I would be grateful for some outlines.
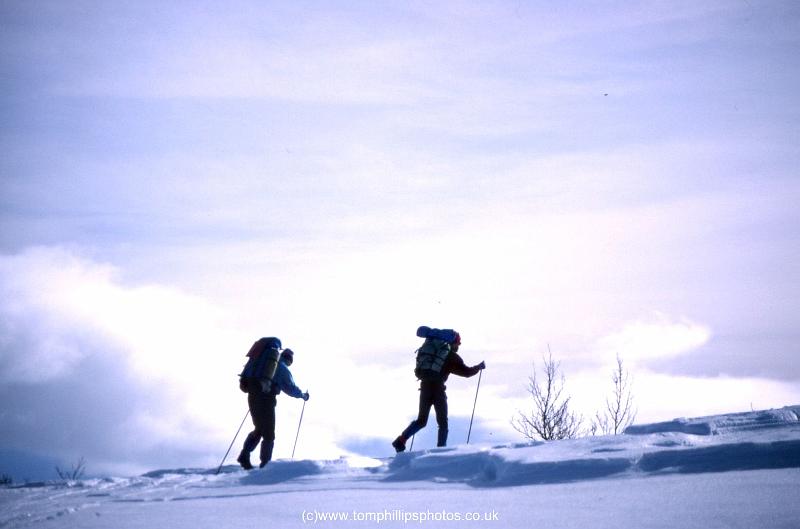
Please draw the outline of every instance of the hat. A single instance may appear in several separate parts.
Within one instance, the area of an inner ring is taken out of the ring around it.
[[[288,348],[287,348],[283,350],[281,354],[281,358],[288,362],[289,364],[293,363],[293,360],[294,354],[292,350]]]

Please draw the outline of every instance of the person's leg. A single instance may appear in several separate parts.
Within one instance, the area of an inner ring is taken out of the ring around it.
[[[408,439],[426,426],[430,413],[430,409],[434,402],[433,399],[433,392],[430,384],[423,382],[420,389],[420,396],[418,414],[417,418],[411,422],[401,435],[406,439]]]
[[[433,404],[436,416],[438,427],[438,431],[437,446],[441,447],[446,446],[448,434],[448,413],[447,398],[444,385],[443,385],[435,391],[433,395]]]
[[[249,470],[253,468],[250,458],[250,454],[256,447],[260,441],[261,437],[256,429],[248,434],[244,442],[243,447],[237,459],[237,461],[244,469]]]
[[[255,429],[249,433],[245,440],[239,456],[237,460],[244,469],[248,470],[253,468],[250,459],[250,454],[257,446],[262,437],[261,431],[262,421],[263,420],[260,402],[260,392],[251,390],[248,394],[248,403],[251,419]]]
[[[250,454],[257,447],[261,437],[260,433],[256,429],[255,431],[250,432],[246,438],[243,447],[243,452]]]
[[[272,458],[272,454],[274,445],[275,433],[275,416],[276,396],[270,396],[266,401],[266,409],[264,415],[265,422],[262,432],[263,440],[261,445],[260,458],[260,467],[262,468],[267,465]]]
[[[418,415],[392,444],[398,453],[405,450],[405,442],[427,425],[430,409],[433,404],[432,395],[430,384],[423,382],[420,389],[420,395]]]

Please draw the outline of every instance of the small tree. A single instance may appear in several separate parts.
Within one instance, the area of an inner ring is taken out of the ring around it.
[[[528,439],[557,440],[577,437],[580,431],[583,418],[570,410],[570,397],[563,394],[565,383],[565,377],[560,371],[560,362],[554,361],[548,347],[548,356],[543,358],[543,375],[538,377],[535,362],[533,366],[533,373],[529,378],[528,391],[533,399],[533,410],[527,414],[520,411],[511,421],[513,427]]]
[[[616,435],[620,434],[634,422],[636,412],[633,406],[632,384],[629,372],[625,370],[622,359],[617,355],[616,367],[612,373],[613,392],[610,398],[606,399],[605,408],[595,414],[595,418],[591,427],[592,433],[599,431],[604,434],[611,434]]]
[[[71,470],[63,470],[56,466],[56,471],[58,475],[62,480],[69,481],[76,481],[80,480],[83,476],[85,471],[85,459],[81,456],[77,463],[73,464]]]

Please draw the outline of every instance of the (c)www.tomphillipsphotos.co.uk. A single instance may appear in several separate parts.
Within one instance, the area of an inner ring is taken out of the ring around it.
[[[303,511],[301,516],[303,523],[310,524],[334,522],[358,522],[379,524],[386,522],[400,522],[408,524],[412,523],[421,524],[428,522],[485,522],[500,521],[500,514],[495,510],[482,512],[478,511],[463,512],[443,510],[409,511],[400,509],[377,511],[325,511],[313,509]]]

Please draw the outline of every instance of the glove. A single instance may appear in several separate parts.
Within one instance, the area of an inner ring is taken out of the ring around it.
[[[482,361],[477,367],[481,370],[485,369],[486,366],[484,361]]]
[[[308,392],[306,392],[302,394],[302,397],[304,401],[308,401],[310,396]]]

